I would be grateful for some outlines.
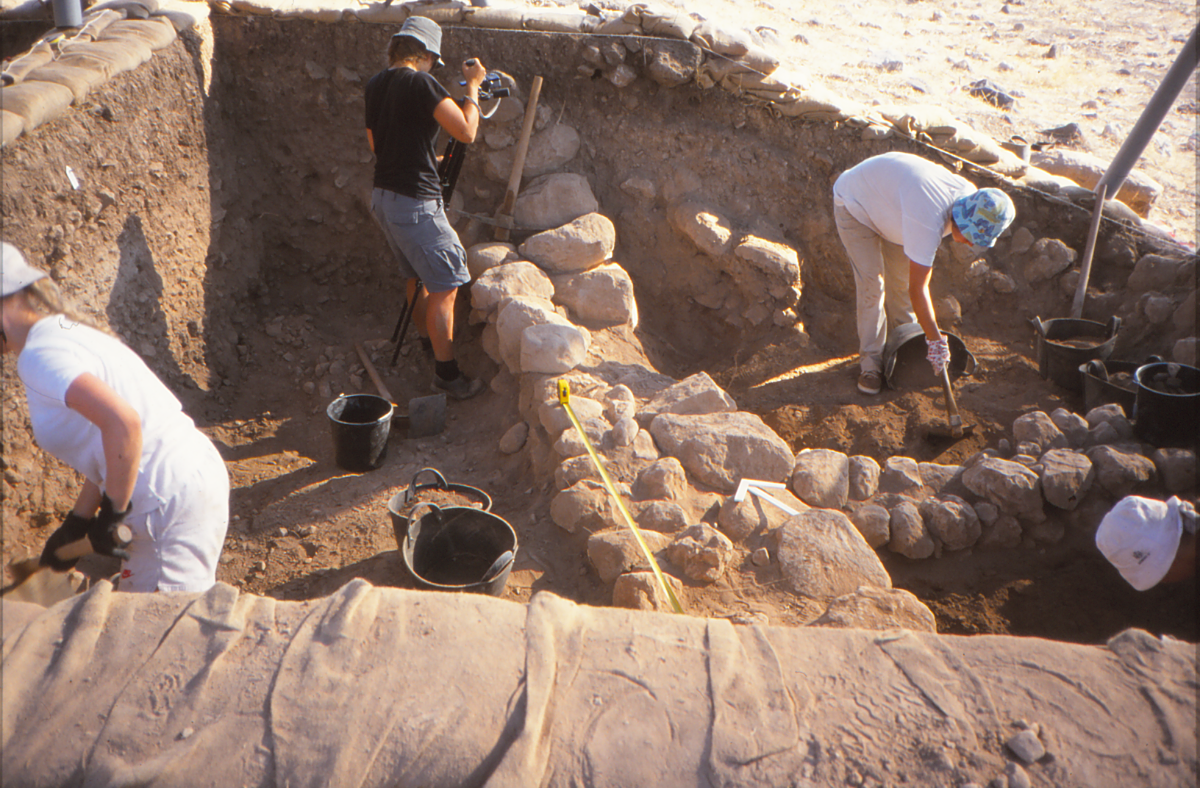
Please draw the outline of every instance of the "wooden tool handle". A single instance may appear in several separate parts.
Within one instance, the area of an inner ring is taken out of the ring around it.
[[[61,546],[55,550],[54,555],[60,560],[66,561],[78,559],[94,552],[89,539],[85,538]],[[117,526],[114,532],[114,540],[119,548],[126,548],[133,540],[132,530],[127,526],[122,524]]]
[[[523,126],[516,150],[512,169],[510,174],[505,196],[496,218],[501,221],[512,215],[522,176],[526,157],[536,115],[537,106],[543,81],[542,76],[536,76],[533,80],[525,114]],[[496,240],[509,240],[509,227],[499,226],[495,234]]]
[[[947,403],[948,417],[953,435],[956,437],[961,435],[963,431],[963,426],[949,378],[948,365],[942,369],[942,380]]]
[[[392,396],[384,384],[377,371],[360,343],[356,343],[355,348],[363,365],[378,391],[380,395],[390,403],[394,403]]]

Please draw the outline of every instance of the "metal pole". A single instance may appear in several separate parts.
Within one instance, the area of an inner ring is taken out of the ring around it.
[[[1089,281],[1095,246],[1107,191],[1106,185],[1101,181],[1096,188],[1096,200],[1084,254],[1081,262],[1080,275],[1072,307],[1071,316],[1076,319],[1081,318],[1083,306]]]
[[[82,0],[52,0],[55,28],[77,28],[82,26]]]

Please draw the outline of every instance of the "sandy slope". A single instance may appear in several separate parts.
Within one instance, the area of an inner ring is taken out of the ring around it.
[[[1003,142],[1016,133],[1032,141],[1047,138],[1037,132],[1075,122],[1084,131],[1084,149],[1108,161],[1117,152],[1197,23],[1195,4],[1163,0],[1082,0],[1009,0],[942,0],[938,1],[856,0],[849,2],[815,3],[787,0],[661,0],[729,28],[744,28],[793,67],[829,88],[868,105],[891,103],[934,104],[951,109],[960,117]],[[1194,244],[1197,235],[1196,200],[1197,89],[1194,74],[1137,165],[1165,189],[1149,219],[1172,228],[1178,238]],[[964,88],[977,79],[989,79],[1017,99],[1008,113],[969,95]]]

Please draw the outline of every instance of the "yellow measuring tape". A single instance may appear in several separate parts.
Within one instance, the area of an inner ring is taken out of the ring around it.
[[[616,491],[612,481],[599,459],[570,405],[570,394],[569,383],[560,379],[557,384],[559,402],[565,408],[571,422],[579,434],[593,463],[600,474],[608,492],[616,503],[629,529],[632,533],[648,561],[661,588],[669,599],[675,612],[682,614],[683,610],[676,596],[666,581],[656,561],[643,538],[639,528],[635,524],[624,503]]]

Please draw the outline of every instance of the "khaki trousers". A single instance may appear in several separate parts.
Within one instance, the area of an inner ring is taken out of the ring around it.
[[[835,204],[834,216],[837,229],[850,261],[855,276],[857,325],[861,371],[883,372],[883,350],[886,343],[888,325],[892,327],[917,320],[909,296],[909,261],[901,246],[886,241],[873,230],[860,222],[843,206]]]

